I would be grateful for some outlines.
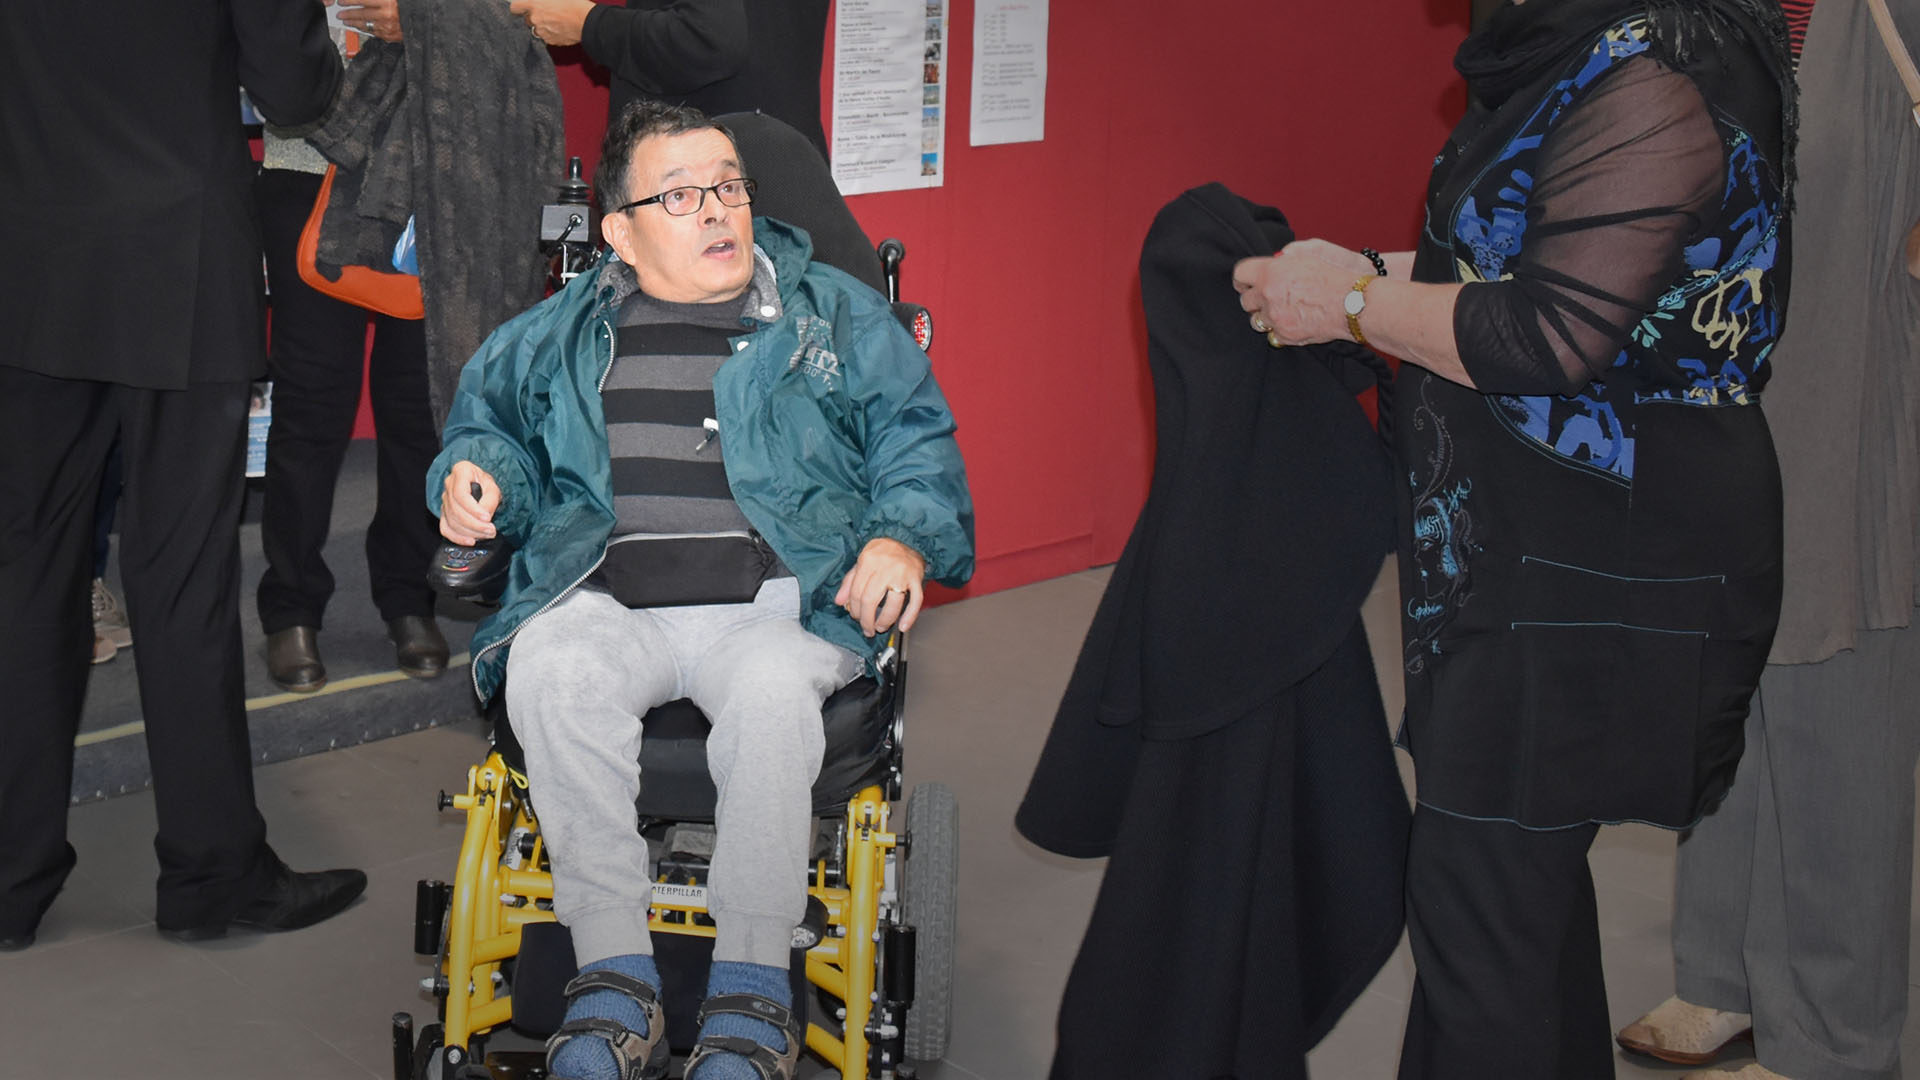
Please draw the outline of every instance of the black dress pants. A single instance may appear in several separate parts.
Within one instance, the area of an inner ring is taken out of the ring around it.
[[[190,926],[228,917],[259,889],[276,867],[254,799],[240,640],[238,524],[242,506],[247,383],[204,383],[179,391],[146,390],[100,382],[58,379],[0,365],[0,591],[0,815],[10,839],[8,857],[0,862],[0,933],[17,933],[35,926],[76,860],[65,829],[76,733],[90,665],[92,537],[96,493],[116,431],[123,442],[125,478],[120,514],[122,576],[132,632],[140,645],[134,654],[157,805],[158,921],[164,926]]]
[[[1598,826],[1535,832],[1507,822],[1463,819],[1422,806],[1415,811],[1409,848],[1407,922],[1416,975],[1399,1072],[1399,1080],[1611,1080],[1615,1073],[1593,884],[1586,857]]]
[[[301,281],[294,262],[298,237],[317,196],[321,176],[287,170],[263,169],[255,186],[272,300],[270,374],[273,380],[272,422],[269,428],[261,537],[268,567],[259,584],[257,602],[263,629],[270,633],[296,626],[319,627],[336,582],[323,558],[339,471],[349,444],[366,371],[376,427],[377,502],[365,539],[372,597],[383,619],[432,614],[435,598],[425,582],[426,567],[439,542],[436,520],[425,509],[424,478],[440,447],[429,400],[423,322],[377,315],[320,293]],[[365,351],[368,317],[376,324],[371,357]]]

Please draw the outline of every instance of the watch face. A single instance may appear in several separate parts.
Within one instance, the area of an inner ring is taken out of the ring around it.
[[[1344,310],[1349,315],[1359,315],[1365,307],[1365,294],[1357,289],[1349,292],[1344,299]]]

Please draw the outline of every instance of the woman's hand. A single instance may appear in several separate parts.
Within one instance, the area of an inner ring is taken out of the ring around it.
[[[1315,344],[1349,337],[1343,301],[1357,279],[1373,275],[1374,267],[1366,257],[1323,240],[1314,239],[1291,242],[1276,256],[1244,259],[1234,266],[1233,281],[1254,332],[1264,333],[1272,346]]]
[[[350,27],[356,27],[384,41],[398,43],[402,41],[402,31],[397,9],[397,0],[341,0],[337,5],[343,22]]]
[[[535,36],[549,46],[568,46],[580,43],[586,18],[595,5],[592,0],[511,0],[510,13],[524,17]]]

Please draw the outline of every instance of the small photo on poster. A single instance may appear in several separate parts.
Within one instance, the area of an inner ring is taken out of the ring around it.
[[[923,153],[921,159],[921,176],[935,176],[939,174],[938,159],[938,153]]]
[[[923,83],[930,85],[938,84],[940,81],[940,64],[936,63],[928,63],[924,65],[924,74]]]
[[[942,0],[928,0],[926,7],[926,17],[931,20],[939,19],[943,12],[943,5]]]
[[[943,20],[938,17],[931,17],[927,19],[925,38],[930,41],[938,41],[943,39]]]
[[[938,41],[931,41],[926,44],[924,54],[924,60],[931,62],[936,62],[941,59],[942,43]]]
[[[923,105],[936,106],[940,104],[941,96],[941,87],[935,83],[923,86]]]

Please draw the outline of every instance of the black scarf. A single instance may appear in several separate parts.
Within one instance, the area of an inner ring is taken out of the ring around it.
[[[1797,106],[1786,24],[1777,0],[1532,0],[1503,6],[1459,47],[1454,64],[1479,102],[1494,110],[1515,94],[1555,74],[1607,28],[1639,13],[1648,16],[1655,59],[1692,77],[1711,106],[1739,119],[1749,131],[1764,132],[1771,125],[1754,113],[1756,102],[1779,101],[1782,145],[1766,148],[1769,158],[1782,163],[1782,195],[1790,207]]]

